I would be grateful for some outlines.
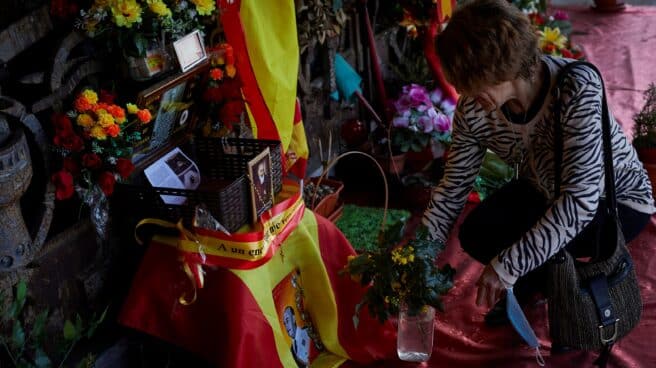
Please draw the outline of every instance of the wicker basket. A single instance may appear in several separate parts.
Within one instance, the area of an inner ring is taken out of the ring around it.
[[[323,179],[321,182],[322,187],[324,185],[330,186],[333,190],[332,193],[325,196],[318,201],[315,202],[312,211],[324,217],[329,218],[333,213],[338,206],[338,202],[340,193],[344,186],[342,182],[340,181],[328,179]],[[310,179],[311,182],[316,185],[318,181],[319,177],[315,177]],[[312,203],[314,199],[309,198],[307,202]]]
[[[247,163],[268,146],[271,150],[273,186],[276,194],[282,189],[282,170],[280,141],[245,139],[196,138],[186,146],[180,147],[198,166],[201,173],[201,186],[196,190],[151,187],[143,175],[135,179],[132,184],[117,184],[112,199],[112,209],[116,215],[134,217],[138,219],[150,217],[176,222],[181,218],[186,226],[191,226],[196,205],[205,204],[214,217],[230,232],[234,232],[251,219],[249,181],[247,177]],[[183,205],[165,204],[160,195],[168,195],[186,197]]]

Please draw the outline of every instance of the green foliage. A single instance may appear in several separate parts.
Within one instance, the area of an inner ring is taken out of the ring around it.
[[[483,200],[488,196],[512,180],[515,174],[514,169],[509,166],[491,151],[487,151],[484,158],[479,174],[474,183],[474,189],[479,195],[481,200]]]
[[[400,235],[404,233],[403,225],[397,222],[387,228],[386,234],[379,235],[380,242],[377,248],[350,258],[342,273],[347,275],[367,289],[363,299],[356,309],[354,324],[358,323],[357,315],[363,305],[367,306],[370,313],[382,323],[390,317],[398,314],[399,308],[403,305],[407,306],[409,315],[417,315],[427,304],[441,310],[445,310],[441,301],[441,296],[447,293],[453,286],[453,277],[456,271],[447,264],[440,269],[435,263],[435,258],[443,248],[443,244],[430,239],[427,229],[423,225],[419,227],[414,237],[403,244]]]
[[[634,116],[635,126],[634,124],[633,143],[636,148],[647,148],[656,147],[656,84],[651,83],[644,94],[645,100],[645,104],[639,113]]]
[[[379,242],[378,238],[381,227],[383,216],[383,208],[378,208],[364,207],[348,204],[344,208],[342,215],[336,224],[355,249],[367,251],[377,249]],[[387,211],[387,218],[386,222],[388,227],[402,225],[409,219],[410,215],[409,211],[392,209]],[[393,233],[398,230],[389,230],[386,234]]]
[[[49,316],[49,311],[45,310],[38,313],[31,324],[26,323],[24,313],[27,296],[27,284],[21,280],[16,287],[14,299],[9,307],[0,311],[2,319],[0,343],[11,360],[13,367],[24,368],[42,368],[63,367],[69,355],[78,342],[84,338],[91,338],[106,316],[107,308],[98,316],[94,313],[88,323],[84,322],[80,315],[76,315],[75,322],[69,320],[65,321],[62,333],[62,346],[59,352],[48,355],[45,348],[46,338],[46,327]],[[88,355],[76,367],[92,367],[95,359],[92,355]],[[58,365],[52,362],[56,359],[60,361]],[[48,343],[58,342],[56,338]],[[3,294],[0,299],[5,299]]]

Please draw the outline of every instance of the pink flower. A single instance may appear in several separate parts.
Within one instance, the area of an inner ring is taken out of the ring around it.
[[[408,128],[408,127],[410,123],[410,119],[407,117],[399,116],[401,117],[395,117],[392,122],[393,126],[395,127],[404,128]]]
[[[404,95],[396,101],[394,102],[394,106],[397,112],[401,114],[409,110],[412,106],[412,104],[409,98],[409,97]]]
[[[438,111],[437,115],[432,121],[435,130],[442,133],[448,132],[450,130],[451,124],[450,119],[444,114]]]
[[[561,10],[556,10],[553,15],[554,20],[560,21],[564,21],[569,19],[569,17],[568,15],[565,11]]]
[[[422,116],[418,119],[417,124],[418,128],[425,133],[429,133],[434,130],[433,129],[433,123],[431,118],[427,116]]]
[[[417,107],[423,104],[431,104],[431,101],[425,88],[418,85],[412,85],[412,87],[408,93],[411,102],[413,107]]]
[[[435,105],[439,105],[442,100],[443,96],[443,92],[438,88],[437,88],[430,93],[430,98],[431,102]]]
[[[449,98],[447,98],[442,101],[440,105],[440,109],[446,114],[449,115],[454,112],[456,107],[456,103],[453,99]]]

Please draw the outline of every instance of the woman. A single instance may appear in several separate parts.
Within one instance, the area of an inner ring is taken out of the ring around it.
[[[560,69],[572,60],[542,55],[538,48],[537,36],[526,15],[503,0],[474,0],[458,9],[436,41],[445,76],[461,94],[454,121],[451,147],[442,181],[435,189],[423,220],[433,238],[445,241],[455,220],[461,212],[488,148],[517,169],[519,180],[503,188],[479,205],[464,221],[459,234],[463,250],[486,265],[478,280],[477,305],[492,306],[503,297],[506,288],[514,286],[519,299],[526,299],[531,291],[539,289],[539,285],[528,282],[528,275],[564,247],[577,256],[590,256],[592,250],[576,246],[589,243],[583,240],[593,234],[603,208],[603,159],[601,117],[602,85],[598,75],[588,66],[574,66],[561,89],[560,100],[562,112],[560,122],[553,121],[555,79]],[[627,243],[636,236],[656,211],[648,177],[634,150],[611,115],[611,133],[619,217]],[[563,125],[561,195],[554,199],[554,126],[557,122]],[[494,324],[504,314],[502,302],[485,317],[488,324]],[[538,222],[526,223],[530,212],[543,207]]]

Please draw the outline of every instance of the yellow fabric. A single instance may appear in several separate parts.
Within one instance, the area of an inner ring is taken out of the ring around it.
[[[441,2],[437,5],[441,7],[441,12],[443,19],[440,20],[441,22],[444,21],[444,18],[450,18],[452,14],[454,5],[454,1],[450,0],[438,0]]]
[[[295,17],[295,8],[293,0],[241,0],[240,13],[250,60],[257,82],[277,128],[284,152],[287,152],[291,138],[294,119],[299,55]],[[248,110],[251,120],[252,116]]]
[[[277,350],[282,363],[286,366],[292,367],[296,366],[287,342],[286,332],[281,329],[271,291],[277,285],[291,272],[297,269],[300,270],[305,296],[305,309],[310,315],[314,325],[320,336],[326,350],[312,363],[312,367],[324,368],[330,368],[338,366],[348,359],[348,355],[339,342],[338,335],[338,319],[336,302],[325,267],[322,261],[319,245],[318,231],[316,220],[312,212],[306,211],[304,216],[295,232],[287,239],[279,251],[265,264],[260,267],[249,270],[230,270],[247,285],[259,306],[273,330]]]

